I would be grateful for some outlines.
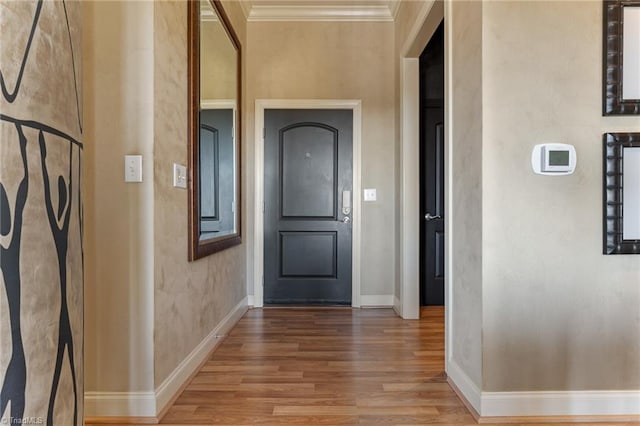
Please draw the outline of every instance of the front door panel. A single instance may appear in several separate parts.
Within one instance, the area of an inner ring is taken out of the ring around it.
[[[352,191],[352,110],[265,110],[265,208],[264,299],[266,304],[351,304],[351,212],[343,209],[343,191]]]

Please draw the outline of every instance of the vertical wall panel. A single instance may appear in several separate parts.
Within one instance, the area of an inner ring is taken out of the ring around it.
[[[38,423],[62,425],[83,424],[83,281],[81,176],[82,160],[81,57],[80,3],[75,2],[31,1],[19,2],[2,0],[0,4],[0,25],[3,34],[0,46],[0,194],[0,359],[0,424]]]

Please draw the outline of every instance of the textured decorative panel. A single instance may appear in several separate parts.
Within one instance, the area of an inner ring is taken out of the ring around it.
[[[0,197],[0,287],[0,377],[1,383],[0,406],[1,424],[81,425],[83,421],[83,276],[81,174],[82,162],[81,57],[81,6],[79,2],[51,1],[4,1],[0,2],[0,26],[3,32],[0,47]]]

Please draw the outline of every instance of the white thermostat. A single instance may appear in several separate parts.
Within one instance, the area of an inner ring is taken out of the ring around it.
[[[574,172],[577,160],[576,151],[574,145],[555,143],[548,143],[535,145],[532,154],[531,161],[534,172],[538,174],[547,175],[568,175]]]

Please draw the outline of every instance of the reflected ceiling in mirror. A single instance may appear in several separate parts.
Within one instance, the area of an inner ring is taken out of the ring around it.
[[[239,159],[240,85],[240,45],[219,1],[189,1],[189,81],[190,87],[189,136],[189,168],[190,172],[189,205],[189,259],[194,260],[240,243],[240,163]]]

